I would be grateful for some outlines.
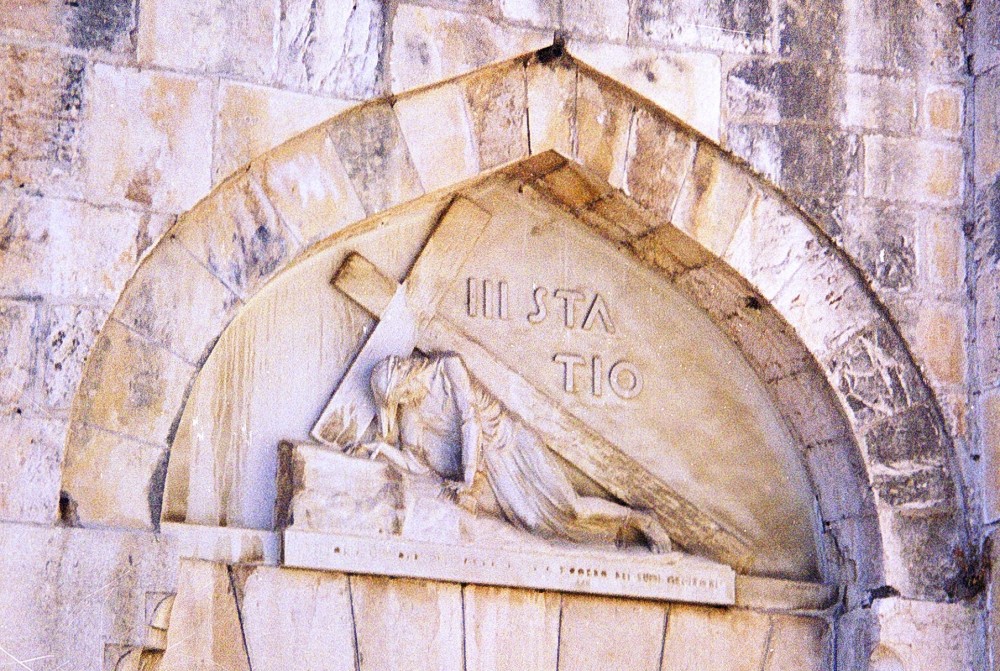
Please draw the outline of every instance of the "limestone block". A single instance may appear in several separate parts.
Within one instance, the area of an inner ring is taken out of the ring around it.
[[[95,63],[87,87],[84,107],[81,151],[84,156],[84,182],[89,200],[104,203],[129,203],[160,211],[175,212],[186,210],[207,193],[211,182],[211,161],[205,148],[212,145],[213,104],[211,82],[187,76],[149,71],[140,71]],[[178,38],[166,37],[162,44],[178,44]],[[179,35],[188,35],[187,26],[177,31]]]
[[[527,70],[527,97],[531,153],[535,154],[553,148],[566,156],[574,156],[574,150],[577,86],[577,67],[568,61],[558,61],[549,65],[531,64]]]
[[[992,181],[1000,170],[1000,70],[994,69],[976,78],[974,89],[974,101],[975,115],[974,140],[975,148],[974,178],[977,184],[982,185]]]
[[[763,668],[770,625],[768,615],[740,609],[716,609],[692,606],[672,606],[668,614],[661,669],[665,671],[676,669],[726,669],[730,671],[757,671]]]
[[[878,519],[883,544],[884,584],[894,586],[904,598],[937,601],[966,596],[970,593],[963,581],[971,567],[969,558],[973,556],[953,500],[949,508],[943,505],[934,506],[918,505],[909,510],[904,507],[894,509],[886,505],[878,506]]]
[[[499,0],[499,6],[501,14],[507,21],[517,23],[525,23],[535,27],[552,30],[559,24],[559,3],[554,0]]]
[[[294,570],[266,567],[241,567],[233,570],[239,592],[240,614],[251,667],[256,671],[286,671],[290,669],[308,669],[312,671],[353,671],[356,667],[356,657],[350,587],[347,576],[335,573]]]
[[[921,216],[917,236],[917,257],[921,263],[919,272],[924,280],[926,287],[932,291],[955,295],[961,291],[965,276],[965,243],[960,216],[955,214],[926,212]]]
[[[920,282],[919,253],[917,235],[925,215],[894,203],[864,201],[847,205],[844,210],[841,235],[845,251],[852,257],[871,283],[877,289],[888,289],[899,292],[905,292],[916,288]]]
[[[630,138],[623,190],[641,205],[669,220],[673,212],[681,187],[691,168],[697,146],[694,139],[673,123],[659,114],[645,109],[641,109],[636,112],[633,129]]]
[[[633,242],[631,246],[641,259],[665,272],[668,277],[675,278],[689,270],[703,267],[715,261],[715,257],[695,242],[686,234],[669,224],[660,226]]]
[[[818,359],[827,356],[848,338],[868,324],[881,319],[873,304],[866,287],[862,284],[849,263],[840,254],[829,247],[821,247],[812,253],[771,301],[774,306],[797,332],[805,345]]]
[[[806,465],[817,493],[821,516],[824,522],[832,522],[874,513],[874,504],[866,465],[859,448],[846,436],[839,441],[824,441],[815,443],[806,450]]]
[[[499,24],[483,16],[419,6],[406,3],[399,6],[394,15],[390,60],[391,67],[391,92],[398,93],[460,75],[486,65],[549,46],[552,42],[552,30],[525,29]]]
[[[296,135],[334,116],[354,103],[346,100],[302,94],[273,88],[223,80],[219,89],[219,116],[213,160],[213,181],[217,183],[254,158],[270,150]]]
[[[989,70],[1000,61],[1000,33],[1000,13],[996,10],[1000,9],[995,0],[985,0],[973,7],[971,14],[971,22],[968,30],[969,50],[974,56],[971,70],[972,74],[979,75]]]
[[[167,646],[158,671],[208,671],[222,668],[231,671],[250,671],[234,586],[227,565],[187,559],[181,560],[177,582],[177,595],[172,606],[167,634]]]
[[[527,83],[525,67],[519,61],[503,67],[482,72],[461,80],[479,152],[480,169],[485,170],[526,157],[529,153]]]
[[[250,529],[237,526],[212,526],[162,521],[159,530],[163,537],[167,539],[180,557],[201,559],[225,564],[260,564],[277,565],[281,559],[281,540],[278,533],[270,530]]]
[[[578,74],[576,116],[577,148],[576,156],[583,165],[606,180],[613,187],[620,188],[624,182],[625,164],[633,118],[633,104],[627,101],[624,93],[611,82],[587,69],[581,69]]]
[[[424,193],[417,171],[414,166],[395,115],[390,105],[384,101],[352,110],[339,118],[328,127],[337,152],[367,213],[374,214],[394,205],[416,198]],[[377,146],[379,151],[372,151],[372,146]]]
[[[743,302],[730,317],[720,324],[725,333],[735,342],[746,360],[765,383],[790,376],[808,367],[812,357],[792,329],[772,307],[764,305],[755,295],[743,295]]]
[[[28,301],[18,301],[0,300],[0,328],[5,335],[0,346],[0,358],[5,363],[0,370],[0,403],[14,405],[29,400],[28,393],[35,380],[36,372],[36,340],[38,333],[36,304]]]
[[[726,51],[749,52],[769,51],[772,26],[776,22],[769,3],[765,0],[738,0],[732,4],[710,3],[688,3],[679,1],[657,2],[650,0],[639,0],[635,9],[634,29],[646,39],[671,44],[703,47]]]
[[[142,334],[195,366],[201,362],[240,302],[236,295],[210,273],[175,239],[169,238],[162,242],[140,266],[128,284],[112,314],[112,318],[124,324],[134,332]]]
[[[678,277],[676,285],[690,300],[708,313],[716,323],[723,322],[735,316],[750,303],[752,306],[754,300],[760,301],[745,280],[720,261],[714,260],[702,266],[697,267]]]
[[[0,281],[7,292],[16,295],[44,295],[75,303],[86,303],[110,309],[144,252],[172,224],[172,217],[121,208],[96,207],[83,202],[53,197],[11,197],[7,205],[0,204],[0,235],[6,241],[6,252],[0,268]]]
[[[979,422],[982,433],[983,457],[983,468],[984,522],[992,522],[1000,518],[1000,390],[994,389],[982,394],[978,410],[980,418]]]
[[[111,321],[105,327],[92,349],[74,407],[74,421],[81,421],[159,445],[165,445],[168,433],[182,402],[183,385],[163,385],[163,379],[185,379],[194,374],[194,368],[168,351],[150,343],[117,322]]]
[[[911,79],[900,79],[860,73],[847,73],[842,84],[842,101],[839,107],[839,123],[847,127],[857,127],[867,130],[880,130],[903,133],[910,132],[916,124],[917,108],[916,90],[915,82]]]
[[[923,125],[925,129],[951,137],[956,137],[961,134],[964,115],[964,91],[960,87],[944,85],[929,85],[924,93],[922,102],[923,118]]]
[[[629,26],[629,0],[579,0],[575,2],[564,3],[562,10],[562,22],[564,29],[574,36],[585,37],[598,41],[624,42],[628,38]]]
[[[234,75],[260,83],[268,82],[275,71],[276,59],[274,39],[279,20],[278,6],[265,3],[231,3],[221,0],[192,4],[180,4],[166,0],[151,0],[142,6],[137,33],[137,59],[141,65],[162,67],[168,69]]]
[[[978,614],[971,606],[961,603],[951,604],[909,600],[901,598],[876,600],[872,607],[877,617],[879,642],[881,647],[893,653],[908,671],[966,671],[977,668],[984,668],[983,643]]]
[[[14,0],[4,0],[0,5],[0,34],[18,41],[42,41],[82,49],[115,54],[128,54],[134,50],[128,32],[134,27],[135,15],[135,5],[127,0],[117,0],[105,3],[82,3],[73,5],[54,3],[25,3]]]
[[[107,316],[102,310],[74,305],[47,305],[43,312],[43,349],[38,358],[41,368],[39,372],[41,400],[47,409],[63,415],[69,411],[74,394],[81,380],[85,360]]]
[[[524,669],[555,670],[557,666],[559,638],[561,597],[558,593],[469,585],[463,589],[465,630],[466,671],[520,671]]]
[[[460,585],[410,580],[356,576],[351,578],[351,591],[361,671],[395,671],[403,659],[411,671],[461,671],[463,667],[463,649],[462,590]]]
[[[684,182],[671,218],[671,222],[717,256],[722,256],[730,245],[736,228],[744,218],[747,211],[759,197],[752,183],[750,173],[734,163],[711,145],[699,144],[690,174]]]
[[[639,206],[619,192],[615,191],[605,195],[577,214],[583,221],[614,241],[632,239],[638,243],[637,237],[646,236],[665,223],[662,220]],[[673,235],[679,240],[678,247],[683,249],[700,247],[683,234],[671,227]],[[699,250],[701,254],[708,254],[702,250]]]
[[[93,73],[82,56],[57,54],[51,51],[7,45],[0,47],[0,108],[4,109],[4,132],[0,142],[0,184],[21,188],[30,187],[37,189],[43,186],[50,192],[80,194],[78,182],[83,101],[86,83]],[[5,16],[19,12],[3,12]]]
[[[46,419],[30,417],[15,413],[9,414],[0,414],[0,513],[0,519],[9,521],[30,522],[46,525],[54,524],[58,515],[58,507],[63,443],[65,435],[65,423]]]
[[[386,93],[384,57],[387,53],[387,27],[390,23],[389,10],[385,3],[375,0],[347,3],[334,0],[312,2],[294,1],[281,3],[277,42],[278,51],[275,83],[281,87],[313,93],[325,93],[358,100],[370,99]]]
[[[393,106],[398,122],[422,184],[426,190],[433,191],[471,178],[479,173],[479,154],[465,97],[460,87],[453,84],[446,84],[399,98]]]
[[[300,243],[278,217],[255,175],[245,174],[229,181],[215,192],[213,197],[204,201],[184,215],[172,231],[172,236],[214,275],[241,299],[248,298],[290,259],[294,257],[300,247]]]
[[[604,216],[613,216],[625,211],[626,205],[614,206],[601,205],[602,200],[617,200],[623,204],[627,200],[615,195],[608,184],[576,164],[568,164],[544,175],[537,183],[539,188],[572,210],[594,209],[601,212]],[[629,221],[618,223],[621,227],[638,226],[640,230],[648,226],[648,222],[639,218],[638,214],[632,214]],[[634,206],[631,210],[640,210]]]
[[[308,244],[324,238],[365,217],[365,210],[335,149],[334,143],[325,128],[318,128],[293,139],[262,157],[254,167],[264,191],[284,222]]]
[[[838,585],[794,581],[759,576],[739,575],[736,580],[736,606],[740,608],[771,611],[777,610],[792,611],[821,611],[830,608],[836,604],[840,596]]]
[[[923,140],[905,140],[881,136],[867,136],[864,141],[865,155],[865,196],[892,199],[907,202],[946,204],[957,204],[962,196],[964,175],[963,171],[964,159],[960,144]]]
[[[768,640],[766,660],[763,667],[764,671],[823,671],[832,667],[833,659],[833,631],[829,624],[821,618],[773,615],[771,633]]]
[[[994,289],[1000,285],[1000,265],[981,273],[977,281],[976,310],[977,343],[974,353],[984,383],[994,385],[1000,382],[1000,293]]]
[[[64,512],[73,524],[152,529],[158,523],[162,481],[168,455],[166,449],[90,426],[80,424],[71,426],[66,443],[62,480]]]
[[[718,141],[720,130],[721,90],[721,69],[719,57],[714,54],[693,52],[667,55],[655,50],[639,47],[572,40],[568,46],[569,52],[586,64],[613,78],[639,93],[709,138]]]
[[[728,72],[725,89],[728,118],[732,121],[752,121],[775,124],[788,120],[832,123],[837,121],[835,109],[838,103],[838,96],[833,84],[837,71],[832,67],[808,61],[774,61],[756,58],[739,63]]]
[[[610,669],[634,669],[638,671],[657,671],[663,644],[664,629],[667,618],[667,610],[663,604],[598,597],[566,595],[563,599],[559,641],[559,671],[594,671]]]
[[[848,426],[838,409],[838,405],[829,392],[827,383],[820,373],[810,366],[794,374],[771,381],[767,386],[770,393],[781,409],[787,423],[802,445],[806,447],[816,445],[826,441],[839,441],[849,434]]]
[[[914,356],[928,374],[930,382],[935,385],[957,385],[965,382],[966,372],[965,341],[966,335],[965,307],[959,303],[927,300],[921,303],[912,326],[904,320],[900,325],[906,335]]]

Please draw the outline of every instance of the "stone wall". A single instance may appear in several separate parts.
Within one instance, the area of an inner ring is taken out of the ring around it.
[[[777,0],[429,0],[422,2],[255,0],[242,3],[165,0],[87,0],[66,4],[0,0],[0,321],[9,335],[0,345],[0,521],[52,528],[60,518],[59,488],[70,406],[88,353],[112,306],[143,256],[181,214],[250,159],[358,102],[426,85],[564,39],[569,52],[649,98],[753,166],[797,202],[852,258],[895,320],[942,407],[959,453],[972,518],[996,522],[996,468],[989,447],[1000,426],[996,245],[1000,101],[998,7],[990,0],[977,1],[972,56],[975,96],[966,98],[969,77],[961,32],[966,10],[958,0],[817,0],[806,3]],[[974,217],[979,235],[973,250],[976,313],[970,317],[963,222]],[[885,608],[878,617],[885,622],[906,610]],[[985,455],[985,486],[979,488],[979,454]],[[976,557],[957,557],[974,573]],[[50,531],[53,544],[66,532]]]

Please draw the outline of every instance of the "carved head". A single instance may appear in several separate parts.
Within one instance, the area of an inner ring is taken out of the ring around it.
[[[371,386],[379,417],[381,436],[392,443],[396,437],[396,420],[399,407],[418,401],[424,397],[428,391],[426,382],[420,374],[427,366],[428,361],[426,357],[415,355],[408,357],[401,357],[393,355],[381,360],[373,367],[371,375]]]

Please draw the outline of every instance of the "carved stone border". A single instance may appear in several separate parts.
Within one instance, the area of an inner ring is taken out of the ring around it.
[[[556,60],[527,56],[397,97],[356,107],[274,149],[237,172],[183,216],[136,270],[95,344],[76,395],[65,453],[62,506],[80,526],[157,526],[169,449],[190,387],[223,329],[247,300],[311,244],[388,208],[536,155],[525,176],[541,180],[559,169],[557,151],[646,209],[647,229],[610,231],[626,249],[670,275],[728,332],[758,370],[805,450],[827,537],[842,558],[840,581],[852,587],[849,602],[863,600],[869,591],[887,585],[910,597],[944,599],[960,593],[961,570],[953,559],[970,556],[965,507],[951,442],[936,403],[897,330],[849,259],[800,212],[747,166],[637,94],[566,55]],[[615,201],[599,198],[569,205],[596,215]],[[552,177],[548,188],[564,188]]]

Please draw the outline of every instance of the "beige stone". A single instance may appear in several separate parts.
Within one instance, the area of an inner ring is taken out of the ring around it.
[[[390,105],[385,102],[379,102],[352,110],[328,126],[336,150],[366,211],[371,215],[422,195],[424,190],[414,166],[396,117]],[[373,143],[381,149],[376,152],[371,151]]]
[[[657,671],[663,643],[664,629],[667,618],[667,609],[661,604],[593,597],[567,596],[563,598],[559,640],[559,671],[604,671],[608,669],[633,669],[637,671]]]
[[[564,4],[562,9],[564,26],[572,35],[585,37],[598,41],[624,42],[628,38],[629,22],[629,2],[625,0],[580,0]]]
[[[924,140],[909,141],[883,136],[867,136],[864,141],[865,157],[864,176],[866,196],[911,202],[949,204],[959,203],[963,190],[963,152],[959,144]]]
[[[214,198],[205,200],[184,215],[172,231],[172,236],[216,277],[241,299],[248,298],[288,261],[295,256],[301,244],[289,228],[281,221],[255,175],[244,174],[226,182],[217,192]]]
[[[535,154],[554,148],[565,156],[573,156],[575,152],[577,81],[577,68],[573,64],[560,61],[547,66],[534,64],[527,68],[527,99],[531,154]]]
[[[181,560],[178,576],[177,595],[172,607],[167,632],[167,646],[158,671],[208,671],[222,668],[231,671],[250,671],[235,591],[227,565],[195,560]]]
[[[558,24],[559,3],[554,0],[499,0],[500,13],[507,21],[525,23],[537,27],[550,29]]]
[[[50,414],[65,417],[70,409],[73,397],[81,380],[84,362],[107,317],[103,310],[74,305],[49,305],[44,309],[42,323],[44,341],[38,354],[39,400]]]
[[[224,80],[219,85],[217,131],[213,160],[213,181],[217,183],[250,160],[270,150],[296,135],[334,116],[354,103],[346,100],[313,96],[278,89]]]
[[[672,606],[667,614],[666,631],[661,667],[662,671],[717,668],[723,668],[729,671],[756,671],[763,668],[770,625],[768,615],[742,610],[722,610],[691,606]]]
[[[240,592],[240,614],[251,667],[256,671],[286,671],[290,669],[308,669],[312,671],[355,671],[356,657],[351,596],[347,575],[263,567],[235,569]],[[401,622],[404,628],[410,624]]]
[[[65,423],[45,419],[29,417],[15,413],[7,414],[0,414],[0,444],[3,448],[0,452],[0,519],[7,521],[29,522],[46,525],[53,525],[58,515],[58,506],[61,475],[62,451],[65,434]]]
[[[979,403],[980,425],[983,437],[983,478],[986,485],[984,492],[984,516],[987,523],[1000,518],[1000,390],[995,390],[986,391],[982,396]]]
[[[842,101],[839,116],[840,123],[847,127],[856,127],[867,130],[882,130],[900,132],[910,132],[916,123],[917,105],[915,81],[908,79],[898,79],[862,73],[847,73],[842,84]]]
[[[176,240],[168,238],[142,263],[126,287],[111,317],[169,350],[194,366],[204,359],[218,334],[240,304],[239,299],[219,280],[212,275]]]
[[[733,163],[716,149],[702,143],[698,148],[692,169],[685,179],[671,217],[671,223],[717,256],[722,256],[729,246],[737,226],[741,223],[748,208],[753,205],[758,195],[752,184],[750,176],[743,168]]]
[[[365,210],[335,149],[334,143],[325,128],[318,128],[293,139],[277,149],[266,154],[255,166],[263,189],[285,223],[294,230],[308,244],[324,238],[365,217]]]
[[[966,372],[965,343],[966,331],[965,310],[962,304],[926,301],[919,306],[912,332],[907,334],[907,340],[911,344],[915,358],[924,365],[932,382],[939,385],[951,385],[964,383]],[[904,323],[903,328],[904,332],[909,330]]]
[[[38,332],[36,305],[28,301],[10,301],[2,300],[0,304],[0,322],[5,336],[0,351],[5,365],[0,370],[0,401],[7,406],[29,401],[36,374],[36,340]]]
[[[646,109],[639,109],[636,114],[630,138],[623,191],[640,204],[668,220],[672,217],[682,186],[690,173],[697,146],[693,138],[662,114]]]
[[[275,71],[276,61],[274,38],[278,22],[278,6],[254,3],[232,4],[219,0],[191,5],[174,3],[167,0],[154,0],[144,5],[139,15],[137,58],[140,64],[178,70],[238,75],[260,83],[268,82]]]
[[[485,17],[405,3],[400,5],[395,14],[390,59],[392,93],[398,93],[466,73],[482,66],[543,48],[552,43],[552,30],[523,29],[497,23]]]
[[[274,531],[242,528],[238,526],[212,526],[162,521],[159,529],[163,537],[168,540],[178,556],[228,564],[261,564],[276,565],[280,563],[281,555],[281,540],[278,533]]]
[[[74,405],[73,424],[86,423],[154,445],[165,446],[169,432],[183,400],[184,392],[178,385],[164,385],[163,379],[187,379],[195,373],[194,367],[167,350],[153,344],[115,321],[109,321],[92,349]],[[72,437],[67,452],[67,458],[74,453]]]
[[[4,0],[0,5],[0,35],[17,42],[44,42],[88,50],[103,54],[124,54],[132,49],[128,33],[134,26],[134,7],[122,4],[104,7],[102,12],[96,14],[91,7],[44,2],[24,2],[20,0]]]
[[[970,102],[974,106],[976,121],[974,131],[975,156],[974,163],[974,175],[976,183],[982,186],[993,182],[1000,170],[1000,70],[994,69],[976,78],[974,89],[974,100]]]
[[[474,136],[478,145],[480,168],[485,170],[526,157],[529,152],[529,127],[526,72],[522,64],[516,62],[499,69],[472,75],[461,81],[472,122]]]
[[[180,212],[190,207],[208,192],[211,182],[211,163],[205,148],[212,145],[212,87],[210,82],[187,76],[95,64],[88,84],[80,147],[87,157],[83,170],[88,198],[95,202],[132,204],[167,212]]]
[[[833,660],[832,649],[833,632],[827,622],[819,618],[773,615],[772,620],[772,629],[768,639],[766,660],[762,668],[766,671],[823,671],[830,668]]]
[[[713,140],[719,140],[721,100],[721,68],[718,55],[692,52],[667,55],[652,49],[572,40],[568,46],[569,52],[587,64],[624,84]]]
[[[455,184],[474,177],[479,171],[479,154],[465,97],[460,87],[453,84],[447,84],[397,99],[393,107],[401,129],[421,182],[427,192]]]
[[[761,610],[811,611],[821,611],[834,606],[839,596],[837,586],[829,584],[810,583],[755,576],[737,576],[736,585],[736,607]]]
[[[462,590],[461,586],[421,581],[356,576],[351,578],[351,590],[361,671],[394,671],[399,668],[400,660],[406,660],[407,668],[413,671],[460,671],[464,668],[463,649]]]
[[[577,139],[577,157],[581,163],[596,174],[608,181],[611,186],[619,188],[624,184],[626,156],[629,148],[629,140],[633,120],[634,106],[617,87],[586,69],[581,69],[578,76],[577,112],[576,117]]]
[[[526,669],[553,670],[557,668],[560,623],[561,597],[555,593],[469,585],[463,588],[465,632],[465,658],[467,671],[520,671]]]
[[[923,103],[924,124],[927,129],[951,137],[955,137],[961,134],[964,109],[964,92],[960,87],[932,85],[928,87],[924,94]]]
[[[879,641],[882,647],[895,654],[902,663],[907,671],[963,671],[974,668],[979,668],[982,661],[978,654],[982,644],[975,610],[962,603],[950,604],[908,600],[897,597],[877,601],[873,606],[879,625]]]
[[[954,294],[961,290],[965,272],[965,247],[960,216],[956,214],[928,212],[921,217],[921,225],[918,231],[918,259],[922,261],[921,270],[927,281],[927,288],[936,293],[940,292]]]

